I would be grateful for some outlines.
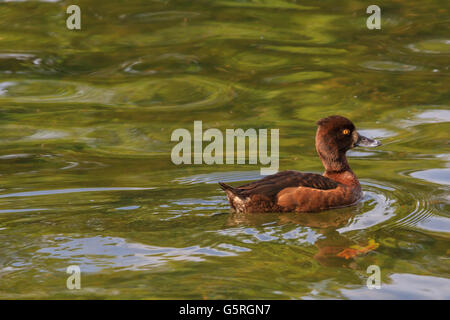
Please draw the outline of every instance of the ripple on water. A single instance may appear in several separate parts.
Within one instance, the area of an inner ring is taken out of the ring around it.
[[[386,188],[379,188],[378,185],[373,184],[369,186],[362,183],[364,191],[364,197],[358,207],[368,207],[363,212],[355,215],[349,222],[349,224],[339,229],[338,232],[343,233],[358,230],[363,230],[375,227],[380,228],[386,222],[394,218],[395,216],[395,206],[394,208],[395,199],[390,198]]]
[[[115,208],[115,210],[124,210],[126,211],[139,209],[141,207],[138,205],[131,205],[133,206],[128,206]]]
[[[36,131],[36,132],[29,136],[24,139],[29,140],[49,140],[65,138],[66,137],[70,134],[66,132],[61,130],[50,130],[40,129]]]
[[[429,231],[433,233],[439,233],[444,236],[448,238],[448,231],[450,228],[450,218],[439,216],[433,215],[424,219],[417,223],[417,227],[423,230],[425,230]]]
[[[140,81],[132,83],[127,83],[116,87],[116,95],[114,99],[116,103],[150,107],[153,109],[172,110],[206,108],[214,107],[225,104],[234,98],[236,94],[233,88],[214,80],[201,78],[192,76],[179,76],[181,77],[144,81]]]
[[[261,242],[276,241],[282,239],[279,233],[280,227],[266,227],[262,228],[246,227],[235,227],[233,228],[229,228],[217,231],[218,234],[231,237],[241,241],[242,243],[251,244],[257,242]]]
[[[331,77],[333,73],[318,71],[300,72],[292,73],[284,75],[274,76],[264,78],[264,81],[268,83],[281,84],[285,84],[294,83],[312,80],[322,79]]]
[[[196,184],[201,183],[212,184],[216,184],[219,182],[227,182],[248,181],[260,179],[265,176],[260,175],[260,170],[256,170],[252,171],[236,171],[218,172],[214,172],[205,174],[201,174],[184,177],[177,178],[172,181],[182,184]]]
[[[284,66],[289,62],[287,58],[269,54],[267,53],[261,53],[250,51],[244,51],[239,53],[234,54],[229,61],[230,65],[236,69],[241,70],[248,72],[249,70],[256,71],[265,71],[279,67]]]
[[[410,119],[406,119],[401,121],[400,125],[403,127],[409,127],[418,125],[425,124],[441,123],[450,122],[450,110],[442,109],[430,109],[416,114]]]
[[[337,55],[346,54],[349,52],[345,49],[341,49],[329,47],[322,47],[300,46],[276,46],[266,45],[262,45],[257,48],[278,51],[298,54],[302,54],[318,56],[323,55]]]
[[[22,158],[28,158],[33,157],[33,154],[7,154],[9,155],[4,155],[0,156],[0,159],[3,160],[15,159]]]
[[[16,83],[11,81],[0,82],[0,96],[9,94],[8,93],[8,88],[13,86],[17,84]]]
[[[260,0],[245,1],[227,0],[219,0],[218,3],[223,6],[242,7],[268,8],[281,9],[279,8],[294,9],[303,9],[301,10],[315,9],[315,7],[301,5],[297,3],[292,2],[288,2],[280,0],[274,0],[270,1]]]
[[[83,272],[99,272],[104,269],[114,268],[124,270],[147,270],[162,266],[171,261],[200,262],[205,260],[204,258],[210,256],[236,256],[235,252],[229,250],[225,251],[210,247],[193,246],[180,248],[168,247],[162,247],[130,242],[122,238],[117,237],[99,236],[94,237],[77,238],[67,237],[59,237],[48,240],[48,247],[37,250],[38,255],[43,253],[45,258],[70,260],[72,264],[78,264]]]
[[[450,185],[450,168],[443,168],[439,169],[437,168],[435,169],[430,169],[419,171],[417,171],[410,173],[410,176],[423,180],[438,184],[446,185]]]
[[[233,99],[237,95],[232,87],[210,79],[201,79],[197,77],[185,76],[181,77],[144,81],[130,82],[105,88],[82,83],[63,81],[41,80],[15,80],[0,82],[0,102],[31,103],[90,103],[141,106],[150,107],[154,109],[161,108],[165,110],[185,108],[207,108],[222,105]]]
[[[8,209],[0,210],[0,213],[14,213],[31,212],[37,212],[50,210],[51,209],[43,208],[30,208],[26,209]]]
[[[358,129],[358,132],[364,136],[371,138],[376,138],[374,139],[382,138],[386,138],[391,137],[396,135],[396,133],[392,131],[384,129]]]
[[[432,223],[428,223],[440,212],[436,208],[436,203],[439,199],[434,195],[427,192],[414,192],[410,190],[406,190],[397,187],[393,193],[396,197],[395,209],[397,214],[396,217],[389,222],[386,227],[392,230],[398,228],[418,229],[439,232],[439,230],[431,230],[432,226]],[[426,226],[425,229],[421,227]]]
[[[208,217],[222,214],[229,211],[228,201],[222,196],[213,196],[206,198],[182,198],[174,200],[168,200],[162,204],[157,205],[153,208],[153,212],[158,214],[160,220],[164,221],[190,216],[206,216]]]
[[[34,102],[42,104],[45,103],[56,103],[60,102],[71,103],[79,103],[83,102],[98,103],[109,103],[112,95],[110,90],[106,89],[100,89],[89,85],[74,82],[50,80],[11,80],[13,81],[0,82],[0,101],[15,102],[21,103]]]
[[[431,121],[435,123],[442,122],[450,122],[450,110],[443,110],[437,109],[439,110],[428,110],[421,113],[417,115],[417,118],[420,119],[427,120]]]
[[[368,61],[361,64],[362,67],[373,70],[382,71],[403,72],[407,72],[419,70],[421,69],[421,67],[390,61]]]
[[[150,190],[155,188],[123,187],[98,187],[96,188],[71,188],[65,189],[47,190],[31,191],[14,193],[4,194],[0,194],[0,198],[23,197],[42,196],[61,194],[65,194],[85,192],[97,192],[120,191],[127,191],[132,190],[130,191]]]
[[[182,21],[186,19],[192,19],[197,17],[201,14],[197,12],[187,11],[160,11],[156,12],[145,12],[134,14],[125,14],[118,17],[122,20],[126,20],[135,22],[140,23],[146,23],[166,21],[173,21],[180,20]]]
[[[351,299],[429,299],[433,300],[440,299],[450,299],[450,279],[431,276],[408,274],[402,274],[396,273],[389,276],[391,281],[388,283],[383,282],[381,290],[369,290],[365,287],[354,289],[342,289],[341,291],[344,296]]]
[[[407,48],[414,52],[426,54],[441,55],[443,55],[450,54],[450,40],[446,39],[433,39],[429,40],[426,40],[411,44],[408,45]]]
[[[161,73],[194,73],[201,70],[197,57],[192,55],[187,55],[176,53],[167,53],[159,56],[152,56],[152,55],[141,57],[135,60],[124,63],[120,66],[123,73],[139,76]]]
[[[21,143],[32,141],[47,141],[51,140],[56,141],[58,140],[63,141],[67,141],[71,139],[77,139],[84,138],[89,131],[83,128],[68,128],[67,130],[43,129],[25,125],[19,125],[12,124],[8,125],[1,125],[0,129],[7,132],[0,140],[0,144]],[[27,158],[41,155],[35,154],[19,154],[5,155],[0,158],[5,160],[9,158]],[[42,157],[51,157],[48,155],[42,155]],[[44,124],[40,123],[43,127]]]
[[[49,67],[52,63],[52,59],[44,59],[34,54],[26,53],[4,53],[0,52],[0,73],[9,74],[21,74],[38,73],[42,73],[55,72],[51,69]]]
[[[18,168],[14,171],[13,175],[18,175],[30,173],[37,173],[44,169],[52,169],[59,168],[59,170],[69,170],[73,169],[82,170],[91,170],[101,168],[106,166],[105,164],[97,161],[89,161],[85,160],[71,161],[66,158],[62,155],[56,154],[8,154],[0,156],[0,164],[11,164],[15,163],[16,159],[20,159],[22,164],[26,164],[23,168],[24,172]],[[44,138],[53,139],[58,139],[58,136],[44,136]],[[27,138],[23,139],[27,141]]]

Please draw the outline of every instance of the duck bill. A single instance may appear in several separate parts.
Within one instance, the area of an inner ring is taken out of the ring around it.
[[[358,134],[358,136],[355,146],[368,147],[376,147],[381,145],[381,142],[377,140],[371,139]]]

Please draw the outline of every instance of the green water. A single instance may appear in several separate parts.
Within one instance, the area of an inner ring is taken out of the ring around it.
[[[377,1],[382,11],[381,30],[366,29],[366,4],[362,1],[303,1],[262,0],[180,1],[75,1],[81,8],[81,31],[66,29],[66,9],[72,1],[0,1],[0,299],[104,298],[113,299],[195,299],[450,298],[450,214],[449,81],[450,41],[448,28],[449,4],[443,1]],[[172,131],[179,127],[193,131],[193,120],[203,120],[203,128],[278,128],[280,132],[280,170],[292,169],[321,173],[323,169],[314,149],[315,120],[336,113],[350,118],[364,135],[381,140],[384,145],[375,149],[355,149],[349,152],[349,162],[362,184],[365,196],[356,206],[314,214],[284,214],[232,215],[217,181],[241,183],[259,178],[260,165],[174,165],[170,160]],[[354,245],[365,246],[373,240],[380,245],[374,250],[345,260],[336,254]],[[77,264],[81,270],[81,290],[66,289],[66,268]],[[382,288],[370,290],[366,287],[368,265],[380,266]]]

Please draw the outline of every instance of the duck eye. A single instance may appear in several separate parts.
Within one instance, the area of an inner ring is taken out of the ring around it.
[[[341,132],[345,135],[347,135],[351,132],[350,131],[349,129],[345,129]]]

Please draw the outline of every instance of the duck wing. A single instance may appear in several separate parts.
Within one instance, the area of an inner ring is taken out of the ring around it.
[[[281,172],[267,176],[259,180],[237,187],[232,187],[222,183],[219,183],[224,190],[228,190],[240,197],[248,197],[254,195],[263,195],[270,198],[274,197],[283,189],[291,187],[300,187],[300,186],[324,190],[334,189],[338,186],[337,182],[319,174],[309,173],[304,173],[290,170]]]

